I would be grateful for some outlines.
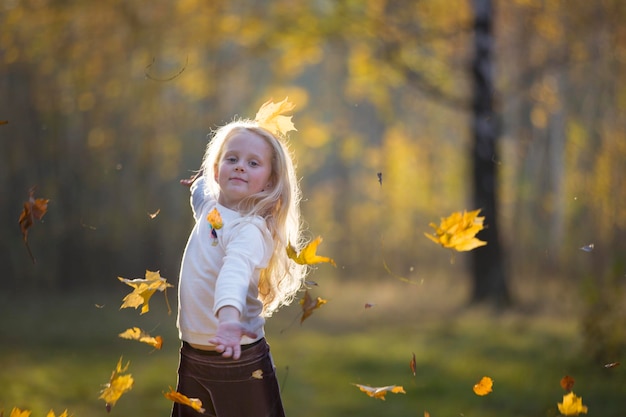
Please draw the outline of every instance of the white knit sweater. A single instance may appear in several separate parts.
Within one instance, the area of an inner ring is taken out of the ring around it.
[[[241,314],[241,322],[247,330],[257,334],[257,339],[242,338],[241,344],[251,343],[264,336],[264,319],[261,315],[262,303],[258,298],[258,284],[261,269],[266,267],[272,252],[273,244],[271,235],[263,218],[255,216],[244,216],[219,204],[213,196],[205,193],[204,178],[200,177],[191,187],[191,205],[196,223],[190,235],[183,255],[178,288],[178,315],[177,324],[181,340],[194,344],[209,345],[208,340],[215,335],[218,323],[216,315],[219,309],[225,306],[234,306]],[[207,220],[207,214],[216,207],[223,220],[223,227],[216,231],[217,239],[212,236],[210,224]]]

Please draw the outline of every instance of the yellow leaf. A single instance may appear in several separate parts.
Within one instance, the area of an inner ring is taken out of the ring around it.
[[[14,407],[11,412],[10,417],[29,417],[31,413],[31,411],[29,410],[21,410],[18,408]]]
[[[492,390],[493,384],[493,380],[489,377],[486,376],[482,377],[480,381],[474,385],[473,390],[476,395],[483,396],[488,394],[493,391]]]
[[[170,391],[163,394],[166,398],[177,403],[178,403],[192,407],[195,410],[200,413],[204,413],[205,409],[202,407],[202,403],[200,399],[194,398],[190,398],[174,390],[170,386]]]
[[[104,399],[108,411],[113,406],[114,406],[121,396],[126,392],[132,389],[134,381],[131,374],[124,374],[127,370],[130,364],[130,361],[122,368],[122,358],[120,357],[116,367],[113,371],[109,381],[101,392],[99,399]]]
[[[295,105],[288,101],[288,96],[282,101],[276,104],[271,100],[269,100],[262,105],[255,116],[255,121],[262,127],[268,130],[274,134],[280,134],[285,135],[288,131],[297,130],[291,120],[292,116],[284,116],[283,113],[288,112],[294,109]]]
[[[152,346],[156,349],[161,349],[162,345],[162,337],[160,336],[153,337],[139,328],[137,327],[133,327],[126,330],[118,335],[121,338],[132,340],[136,340],[140,342],[148,344]]]
[[[488,243],[480,240],[474,236],[484,228],[483,223],[485,217],[478,217],[480,209],[472,211],[455,212],[446,218],[442,218],[439,226],[433,223],[428,224],[436,231],[432,234],[424,233],[427,238],[444,247],[453,249],[459,251],[469,251]]]
[[[316,253],[318,245],[323,241],[320,235],[317,238],[310,242],[298,253],[294,247],[289,243],[286,249],[287,251],[288,257],[295,261],[297,263],[303,265],[308,265],[320,263],[329,263],[336,267],[336,264],[334,260],[328,257],[319,256]]]
[[[252,372],[252,378],[259,379],[263,379],[263,371],[260,369],[258,369]]]
[[[213,210],[211,210],[207,216],[207,221],[210,223],[211,227],[217,230],[221,229],[223,226],[223,221],[221,216],[217,208],[213,208]]]
[[[46,417],[55,417],[55,414],[53,410],[50,410],[47,415]],[[68,417],[68,413],[66,408],[63,413],[60,414],[59,417]]]
[[[130,307],[136,308],[142,305],[141,315],[149,312],[149,300],[156,291],[165,291],[167,287],[172,287],[174,286],[168,283],[165,278],[160,277],[159,271],[153,272],[147,270],[145,279],[129,279],[118,277],[119,280],[135,289],[124,298],[120,309]]]
[[[314,310],[318,308],[322,305],[327,303],[327,300],[318,297],[314,301],[306,289],[304,296],[299,302],[302,307],[302,311],[303,311],[300,323],[301,323],[312,314]]]
[[[573,392],[569,392],[563,396],[563,403],[557,403],[558,408],[560,413],[566,416],[575,416],[581,413],[587,414],[588,408],[582,404],[582,397],[577,397]]]
[[[385,396],[387,392],[396,393],[401,393],[406,394],[405,389],[401,386],[392,385],[383,387],[372,387],[364,385],[358,384],[353,384],[356,386],[363,392],[364,392],[369,396],[375,398],[382,399],[380,400],[385,400]]]

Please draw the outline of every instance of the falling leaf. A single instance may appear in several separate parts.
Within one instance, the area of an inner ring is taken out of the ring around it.
[[[106,404],[107,411],[110,411],[110,408],[115,405],[121,396],[126,392],[132,389],[134,381],[131,374],[124,374],[127,370],[130,364],[130,361],[122,368],[122,358],[121,356],[114,371],[113,371],[109,383],[105,384],[105,388],[101,392],[99,399],[103,399]]]
[[[190,398],[174,390],[170,386],[170,391],[163,394],[167,399],[180,404],[186,405],[193,408],[195,410],[200,413],[204,413],[205,409],[202,406],[202,401],[197,398]]]
[[[56,417],[54,411],[52,410],[50,410],[46,416],[47,417]],[[59,417],[68,417],[68,413],[67,409],[58,416]]]
[[[571,391],[575,382],[574,378],[568,375],[566,375],[561,379],[560,384],[562,388],[566,391]]]
[[[174,286],[168,283],[165,278],[160,277],[159,271],[154,272],[146,270],[145,279],[129,279],[118,277],[119,280],[134,288],[133,291],[124,297],[122,306],[120,308],[134,307],[135,309],[142,305],[141,315],[149,312],[149,300],[156,291],[165,291],[167,287],[172,287]],[[171,311],[168,303],[168,311]]]
[[[306,289],[304,296],[299,302],[302,307],[302,316],[300,322],[301,323],[312,314],[314,310],[318,308],[322,305],[327,303],[327,300],[318,297],[314,301]]]
[[[0,125],[4,125],[10,123],[6,120],[0,120]]]
[[[255,116],[255,121],[262,127],[268,130],[274,134],[280,134],[284,135],[290,131],[297,130],[291,120],[293,116],[286,116],[282,113],[290,112],[295,108],[294,104],[288,101],[288,96],[282,102],[275,103],[271,100],[269,100],[262,105]]]
[[[594,244],[592,243],[587,245],[586,245],[580,248],[580,250],[582,250],[586,252],[590,252],[593,251],[594,247]]]
[[[22,410],[18,408],[14,407],[11,412],[10,417],[29,417],[31,413],[31,411],[29,410]]]
[[[569,392],[563,396],[563,402],[557,404],[559,412],[565,416],[575,416],[581,413],[587,414],[588,408],[582,404],[582,397],[577,397],[573,392]]]
[[[365,303],[364,308],[367,309],[373,308],[376,304],[372,303]]]
[[[263,371],[260,369],[259,369],[252,372],[252,378],[259,379],[263,379]]]
[[[605,368],[610,369],[614,368],[620,365],[620,362],[611,362],[613,363],[608,363],[604,365]]]
[[[46,213],[49,199],[35,198],[34,194],[36,187],[32,187],[29,191],[29,200],[24,203],[22,213],[21,213],[18,221],[23,237],[24,242],[33,263],[36,261],[30,249],[28,242],[28,229],[34,224],[35,220],[41,220]]]
[[[459,251],[469,251],[488,243],[480,240],[474,236],[483,228],[484,217],[478,217],[480,209],[472,211],[455,212],[446,218],[442,218],[439,226],[433,223],[428,224],[436,231],[433,234],[423,233],[432,241],[446,248],[450,248]]]
[[[412,358],[409,364],[410,364],[410,368],[413,374],[413,376],[416,376],[416,365],[417,367],[416,360],[416,356],[414,352],[412,355]]]
[[[161,349],[162,345],[162,337],[160,336],[153,337],[139,328],[137,327],[133,327],[126,330],[118,335],[121,338],[132,340],[134,340],[151,345],[156,349]]]
[[[298,253],[294,247],[289,243],[286,249],[287,251],[288,257],[295,261],[297,263],[303,265],[308,265],[320,263],[329,263],[336,267],[336,264],[334,260],[328,257],[320,256],[316,254],[318,245],[323,241],[322,237],[318,236],[317,238],[310,242]]]
[[[155,219],[158,215],[160,212],[160,208],[155,211],[157,212],[152,213],[148,213],[148,215],[151,219]]]
[[[382,187],[383,183],[383,174],[382,172],[378,172],[377,175],[378,181],[381,187]]]
[[[480,381],[474,385],[473,390],[475,394],[480,396],[484,396],[492,392],[493,382],[493,380],[489,377],[486,376],[482,377]]]
[[[210,223],[211,227],[217,230],[221,229],[223,226],[223,221],[221,216],[217,208],[213,208],[208,214],[207,217],[207,221]]]
[[[406,394],[405,389],[401,386],[392,385],[383,387],[372,387],[364,385],[358,384],[353,384],[356,386],[363,392],[364,392],[369,396],[375,398],[382,399],[380,400],[385,400],[385,396],[387,392],[396,393],[401,393]]]
[[[424,417],[430,417],[430,413],[428,411],[424,411]]]

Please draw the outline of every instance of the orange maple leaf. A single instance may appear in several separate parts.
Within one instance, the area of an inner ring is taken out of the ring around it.
[[[282,114],[291,111],[295,108],[294,104],[288,101],[288,96],[282,102],[275,103],[270,99],[263,104],[258,111],[255,117],[255,121],[262,127],[268,130],[274,134],[280,134],[284,135],[290,131],[297,130],[291,120],[293,116],[286,116]]]
[[[560,384],[562,388],[566,391],[571,391],[575,382],[574,378],[568,375],[566,375],[561,379]]]
[[[205,409],[202,407],[202,403],[200,399],[194,398],[190,398],[174,390],[170,386],[170,391],[164,394],[165,397],[170,400],[193,408],[195,410],[200,413],[204,413]]]
[[[312,314],[314,310],[318,308],[327,303],[327,300],[317,297],[314,301],[306,289],[304,296],[298,303],[302,306],[302,316],[300,322],[301,323]]]
[[[364,385],[358,384],[353,384],[356,386],[363,392],[365,392],[368,396],[379,399],[385,400],[385,396],[387,392],[396,393],[400,393],[407,394],[402,386],[393,385],[381,387],[372,387]]]
[[[99,398],[105,400],[107,411],[110,411],[111,407],[114,406],[121,396],[132,388],[134,380],[131,374],[124,374],[127,370],[130,364],[130,361],[122,368],[122,357],[120,357],[116,367],[113,371],[109,381],[104,387]]]
[[[297,263],[303,265],[308,265],[320,263],[329,263],[336,267],[336,264],[334,260],[328,257],[320,256],[316,254],[317,248],[322,241],[323,240],[321,236],[318,236],[317,238],[310,242],[298,253],[291,243],[289,243],[286,249],[289,258],[293,260]]]
[[[24,203],[22,213],[21,213],[18,221],[23,237],[24,242],[31,258],[34,264],[35,260],[28,244],[28,230],[33,225],[35,220],[41,220],[46,213],[49,199],[35,198],[34,193],[36,188],[35,186],[30,188],[29,193],[29,200]]]
[[[474,236],[484,228],[483,223],[485,217],[478,217],[478,213],[482,210],[478,209],[473,211],[455,212],[446,218],[442,218],[439,226],[434,223],[428,224],[436,231],[432,234],[424,233],[425,236],[434,242],[446,248],[450,248],[459,251],[469,251],[488,243],[480,240]]]
[[[493,380],[489,377],[486,376],[482,377],[480,381],[474,385],[473,390],[475,394],[480,396],[484,396],[492,392],[493,384]]]
[[[134,290],[123,298],[123,303],[119,309],[131,307],[137,308],[142,305],[141,315],[149,312],[149,302],[151,297],[157,290],[163,292],[169,287],[173,287],[173,285],[169,284],[166,279],[161,277],[158,271],[154,272],[146,270],[145,279],[129,279],[118,277],[120,281],[134,288]],[[170,307],[168,302],[168,312],[171,313]],[[166,300],[167,303],[167,296],[165,296]]]
[[[153,346],[156,350],[161,349],[163,341],[161,336],[152,337],[148,333],[137,327],[133,327],[126,330],[118,335],[121,338],[138,341]]]

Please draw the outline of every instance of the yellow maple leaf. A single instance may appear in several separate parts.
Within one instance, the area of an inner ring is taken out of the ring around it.
[[[195,410],[200,413],[204,413],[205,409],[202,407],[202,403],[200,399],[194,398],[190,398],[174,390],[170,386],[170,391],[163,394],[166,398],[177,403],[178,403],[192,407]]]
[[[320,263],[329,263],[336,267],[336,264],[334,260],[328,257],[320,256],[316,254],[317,248],[322,241],[323,240],[321,236],[318,236],[317,238],[310,242],[298,253],[290,242],[286,248],[288,256],[297,263],[303,265],[308,265]]]
[[[288,96],[282,102],[275,103],[271,100],[269,100],[262,105],[255,116],[255,121],[262,127],[268,130],[274,134],[280,134],[285,135],[288,131],[297,130],[291,120],[292,116],[286,116],[282,114],[288,112],[295,108],[294,104],[288,101]]]
[[[363,392],[365,392],[368,396],[379,399],[385,400],[385,396],[387,392],[396,393],[401,393],[406,394],[405,389],[401,386],[392,385],[383,387],[372,387],[364,385],[358,384],[353,384],[356,386]]]
[[[53,410],[50,410],[47,415],[46,417],[55,417],[55,414]],[[64,412],[59,415],[59,417],[68,417],[68,413],[67,408]]]
[[[217,208],[213,208],[208,214],[207,216],[207,220],[214,229],[218,230],[222,228],[223,226],[223,221],[221,216]]]
[[[22,410],[16,407],[14,407],[11,412],[10,417],[29,417],[31,413],[31,411],[29,410]]]
[[[113,371],[109,381],[104,387],[99,398],[104,400],[108,411],[113,406],[114,406],[121,396],[126,392],[132,389],[134,380],[131,374],[123,374],[129,369],[130,361],[122,368],[122,357],[120,357],[116,367]]]
[[[301,323],[312,314],[314,310],[318,308],[322,305],[327,303],[327,300],[317,297],[314,301],[306,289],[304,296],[299,302],[302,307],[302,316],[300,322]]]
[[[557,404],[559,411],[562,415],[569,416],[575,416],[581,413],[587,414],[588,408],[582,404],[582,397],[577,397],[573,392],[569,392],[563,396],[563,402]]]
[[[145,279],[129,279],[118,277],[120,281],[134,288],[133,291],[124,297],[123,302],[120,308],[134,307],[135,309],[142,305],[141,315],[149,312],[149,300],[156,291],[164,291],[169,287],[173,287],[173,285],[169,284],[165,278],[160,277],[159,271],[154,272],[146,270]],[[171,311],[168,303],[168,312]]]
[[[492,392],[493,384],[493,380],[489,377],[486,376],[482,377],[480,381],[474,385],[473,390],[475,394],[480,396],[484,396]]]
[[[148,333],[137,327],[133,327],[126,330],[118,335],[121,338],[132,340],[134,340],[151,345],[156,349],[161,349],[163,341],[161,336],[152,337]]]
[[[478,217],[480,209],[472,211],[455,212],[446,218],[442,218],[439,226],[434,223],[428,224],[436,231],[432,234],[424,233],[427,238],[444,247],[453,249],[459,251],[469,251],[488,243],[480,240],[474,236],[484,228],[483,223],[485,217]]]

